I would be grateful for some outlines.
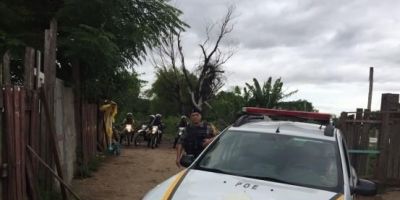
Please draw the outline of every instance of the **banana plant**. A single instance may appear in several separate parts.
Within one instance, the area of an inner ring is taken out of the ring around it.
[[[286,98],[291,96],[297,92],[297,90],[292,91],[284,94],[283,87],[283,83],[281,78],[276,79],[272,85],[272,77],[269,77],[267,81],[262,84],[262,88],[259,82],[255,77],[253,80],[253,84],[246,83],[246,87],[244,89],[244,98],[249,106],[253,106],[269,108],[276,108],[281,101]]]

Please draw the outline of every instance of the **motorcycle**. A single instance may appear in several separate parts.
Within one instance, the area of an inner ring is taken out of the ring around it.
[[[129,146],[132,140],[133,134],[133,126],[130,124],[126,124],[123,131],[122,132],[121,136],[120,137],[120,144],[123,144],[123,140],[126,140],[127,145]]]
[[[150,137],[148,141],[148,147],[151,147],[152,149],[157,148],[159,143],[158,142],[160,135],[160,131],[158,126],[152,126],[152,128],[150,132]]]
[[[176,148],[176,145],[180,138],[184,132],[186,128],[184,127],[179,127],[178,132],[176,136],[174,141],[173,148]]]
[[[135,133],[134,138],[134,144],[135,146],[139,146],[142,142],[147,141],[149,140],[148,133],[147,125],[143,124],[139,130]]]
[[[162,140],[163,132],[164,128],[164,124],[163,123],[159,125],[158,128],[158,139],[157,143],[159,146]]]

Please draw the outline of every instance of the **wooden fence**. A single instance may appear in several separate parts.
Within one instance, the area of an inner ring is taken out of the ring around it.
[[[47,164],[51,167],[55,165],[59,176],[63,177],[62,172],[65,171],[61,167],[59,155],[60,153],[56,138],[55,129],[50,127],[47,122],[43,125],[42,121],[45,117],[41,115],[45,110],[46,105],[44,105],[41,96],[37,91],[29,91],[24,88],[8,86],[3,89],[4,109],[4,131],[2,135],[2,161],[3,171],[2,175],[3,179],[3,199],[11,200],[40,199],[40,191],[44,192],[53,190],[55,186],[54,176],[27,150],[27,145]],[[81,143],[82,150],[81,160],[83,161],[82,165],[87,165],[97,154],[98,135],[97,134],[98,113],[97,105],[89,104],[85,104],[82,108],[82,117],[83,115],[81,138],[77,137],[77,141]],[[67,149],[74,152],[77,149]],[[51,129],[48,131],[43,131],[43,129]]]
[[[98,131],[97,133],[98,121],[98,107],[97,105],[89,104],[84,104],[82,108],[82,115],[84,120],[82,120],[82,157],[83,165],[88,165],[90,161],[94,159],[97,154],[97,146],[98,142],[97,138]]]
[[[80,100],[74,110],[75,118],[67,121],[73,121],[78,128],[74,130],[78,147],[69,149],[64,146],[63,139],[56,133],[55,112],[55,90],[56,68],[55,64],[56,22],[52,21],[50,30],[46,30],[46,34],[43,54],[37,50],[27,47],[24,59],[24,87],[12,86],[10,78],[10,62],[12,55],[6,53],[0,61],[1,71],[0,82],[2,89],[0,96],[0,107],[3,111],[0,116],[0,200],[35,200],[42,199],[46,193],[60,188],[63,199],[67,199],[68,182],[62,174],[66,171],[60,160],[61,150],[72,152],[77,155],[76,159],[82,161],[77,163],[84,166],[88,164],[91,160],[95,158],[98,152],[99,135],[104,134],[101,129],[97,104],[86,104]],[[63,159],[70,163],[74,160]],[[73,192],[68,192],[76,196]],[[79,123],[74,119],[78,119]]]
[[[5,142],[3,149],[4,154],[3,157],[3,161],[6,161],[7,169],[7,178],[5,180],[4,189],[5,195],[4,199],[24,199],[26,196],[26,170],[25,166],[26,158],[25,144],[28,140],[26,132],[25,116],[25,99],[26,91],[18,88],[9,87],[4,89],[4,99],[5,113],[5,129],[6,133],[3,138]]]
[[[400,182],[400,105],[398,102],[398,95],[395,99],[396,103],[385,101],[387,96],[393,96],[393,94],[383,94],[382,101],[382,111],[372,112],[368,110],[359,109],[355,112],[344,112],[342,113],[338,122],[338,127],[342,130],[343,134],[351,153],[351,161],[358,174],[362,176],[369,176],[385,183]]]

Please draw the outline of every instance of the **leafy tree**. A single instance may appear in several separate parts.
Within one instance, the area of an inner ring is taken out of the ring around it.
[[[245,104],[246,103],[240,92],[239,87],[235,87],[234,91],[222,91],[217,94],[215,98],[211,102],[211,106],[213,108],[209,110],[206,116],[208,120],[216,122],[217,126],[221,128],[225,127],[233,122],[241,111]]]
[[[181,12],[168,4],[166,0],[118,0],[114,1],[102,0],[65,0],[65,6],[59,11],[60,23],[60,49],[65,55],[63,63],[79,63],[79,65],[73,65],[72,67],[80,67],[83,83],[87,87],[98,80],[102,81],[95,84],[96,88],[102,88],[106,90],[113,81],[112,74],[121,74],[127,72],[126,68],[131,68],[137,63],[142,61],[147,54],[147,50],[159,45],[171,34],[177,34],[178,31],[182,31],[187,26],[179,18]],[[107,95],[111,98],[110,93],[95,93],[91,92],[90,96]],[[95,15],[88,15],[88,13],[99,13]],[[92,87],[89,87],[87,91],[92,91]]]
[[[262,87],[256,78],[253,79],[253,85],[246,83],[246,87],[244,90],[244,97],[247,102],[249,106],[253,106],[269,108],[276,108],[282,100],[296,93],[297,90],[286,93],[283,92],[283,83],[280,78],[276,79],[274,83],[272,83],[272,77],[268,77],[270,78],[265,82],[264,81]]]
[[[115,81],[122,78],[123,74],[129,74],[133,66],[144,59],[149,49],[159,45],[171,34],[176,34],[188,26],[179,18],[181,11],[168,4],[167,0],[116,0],[112,1],[106,0],[43,0],[37,1],[15,0],[5,0],[0,2],[0,54],[3,55],[8,49],[12,54],[13,59],[19,60],[23,54],[14,52],[23,50],[25,46],[31,46],[39,50],[43,50],[44,29],[48,28],[50,19],[57,18],[58,23],[57,54],[57,61],[62,65],[57,74],[65,78],[76,77],[71,83],[80,83],[80,89],[86,98],[95,99],[106,96],[110,98],[117,95],[114,89],[124,90],[123,85],[116,86]],[[80,77],[70,75],[75,71],[79,71]]]
[[[118,114],[117,119],[124,118],[126,113],[130,112],[135,113],[142,111],[136,106],[143,101],[140,100],[140,90],[145,82],[139,79],[136,72],[131,73],[125,73],[115,76],[114,82],[109,88],[109,90],[113,90],[114,95],[113,100],[118,102]],[[124,85],[124,88],[116,88]]]
[[[18,49],[22,49],[26,46],[31,46],[37,49],[42,49],[43,41],[43,35],[44,29],[48,27],[49,20],[54,17],[62,5],[63,1],[61,0],[38,0],[34,1],[22,0],[2,0],[0,3],[0,55],[3,55],[7,50],[11,50],[13,52]]]
[[[298,100],[294,101],[290,101],[280,102],[278,105],[279,108],[289,110],[305,111],[309,112],[313,112],[315,111],[314,107],[311,102],[310,102],[306,100]]]
[[[152,84],[152,88],[147,92],[152,98],[151,104],[151,108],[152,112],[160,112],[164,115],[180,115],[185,114],[189,111],[191,107],[190,96],[186,85],[185,78],[183,74],[179,69],[169,68],[158,68],[156,74],[156,81]],[[196,82],[196,77],[192,74],[191,77],[192,82]]]

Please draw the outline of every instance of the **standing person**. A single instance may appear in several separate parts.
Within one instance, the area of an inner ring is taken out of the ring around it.
[[[190,114],[190,118],[191,124],[187,127],[185,132],[178,141],[176,163],[179,168],[180,166],[180,160],[184,151],[188,155],[192,155],[196,158],[203,151],[206,146],[212,142],[214,134],[212,127],[207,123],[202,121],[202,116],[200,110],[194,108]]]
[[[102,106],[100,108],[101,111],[104,112],[104,125],[105,131],[107,138],[107,144],[109,149],[112,150],[112,144],[111,146],[113,135],[113,124],[115,120],[115,116],[117,113],[117,104],[113,101],[106,100]]]

